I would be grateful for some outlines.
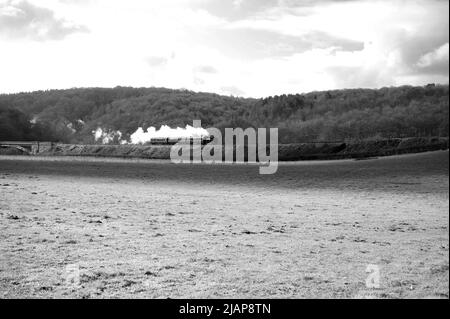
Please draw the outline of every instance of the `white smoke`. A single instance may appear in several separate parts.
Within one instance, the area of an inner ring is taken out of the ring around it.
[[[69,122],[66,126],[69,130],[70,129],[72,133],[76,133],[76,129],[74,128],[73,124]]]
[[[132,144],[143,144],[149,142],[153,138],[188,138],[192,137],[195,138],[199,138],[209,136],[208,130],[200,127],[193,127],[187,124],[185,128],[176,127],[178,128],[172,128],[166,125],[162,125],[158,131],[152,126],[145,131],[140,126],[130,137]]]
[[[101,141],[102,144],[108,144],[116,140],[120,142],[120,144],[124,144],[127,143],[126,141],[121,139],[122,135],[123,134],[119,131],[105,130],[99,127],[94,131],[91,132],[94,134],[94,138],[96,142]]]
[[[162,125],[158,131],[154,126],[148,127],[145,132],[141,126],[135,132],[130,135],[131,144],[144,144],[150,142],[152,138],[200,138],[210,136],[206,129],[199,127],[195,127],[188,125],[184,128],[177,127],[176,129],[166,125]],[[109,144],[113,142],[118,142],[121,144],[128,144],[129,142],[122,139],[122,133],[118,131],[109,130],[99,127],[94,131],[92,131],[95,141],[104,144]]]

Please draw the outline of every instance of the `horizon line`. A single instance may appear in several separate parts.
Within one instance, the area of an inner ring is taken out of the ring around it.
[[[354,90],[380,90],[386,88],[413,87],[425,87],[429,85],[442,86],[449,86],[449,82],[441,83],[432,82],[427,84],[419,85],[407,84],[376,87],[349,87],[324,90],[320,90],[306,91],[294,93],[284,93],[258,97],[250,96],[248,97],[239,95],[227,94],[223,94],[215,92],[203,91],[197,91],[185,88],[176,88],[153,86],[135,86],[117,85],[112,87],[110,86],[93,86],[79,87],[57,88],[39,89],[27,91],[5,92],[0,92],[0,96],[10,95],[31,94],[40,92],[59,91],[78,90],[101,89],[110,89],[110,90],[118,88],[145,89],[162,89],[176,91],[186,91],[198,94],[213,94],[221,96],[248,99],[262,99],[270,97],[288,95],[302,95],[314,93],[335,91]]]

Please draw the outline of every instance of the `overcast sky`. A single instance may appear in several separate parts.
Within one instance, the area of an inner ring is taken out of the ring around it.
[[[449,83],[449,1],[428,0],[420,1],[383,1],[241,0],[30,0],[26,1],[0,0],[0,93],[56,88],[132,86],[181,88],[229,95],[261,97],[270,95],[342,88],[367,87],[371,88],[406,84]]]

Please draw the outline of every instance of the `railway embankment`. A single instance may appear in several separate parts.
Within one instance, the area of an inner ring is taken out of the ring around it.
[[[402,138],[359,141],[335,142],[327,142],[284,144],[278,145],[278,157],[280,161],[317,160],[322,160],[353,158],[363,158],[383,156],[441,150],[445,150],[449,148],[449,139],[446,137],[414,138]],[[119,145],[95,145],[61,144],[55,143],[50,149],[46,148],[39,152],[34,156],[84,156],[107,157],[135,158],[158,159],[170,159],[170,152],[172,145],[135,145],[131,144]],[[7,154],[16,155],[21,151],[8,149],[1,149],[0,154]]]

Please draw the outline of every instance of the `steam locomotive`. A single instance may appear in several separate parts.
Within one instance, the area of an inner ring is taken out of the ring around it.
[[[201,137],[191,137],[169,138],[151,138],[149,144],[158,145],[173,145],[178,143],[191,144],[199,144],[204,145],[210,143],[213,139],[213,137],[207,136],[203,136]]]

